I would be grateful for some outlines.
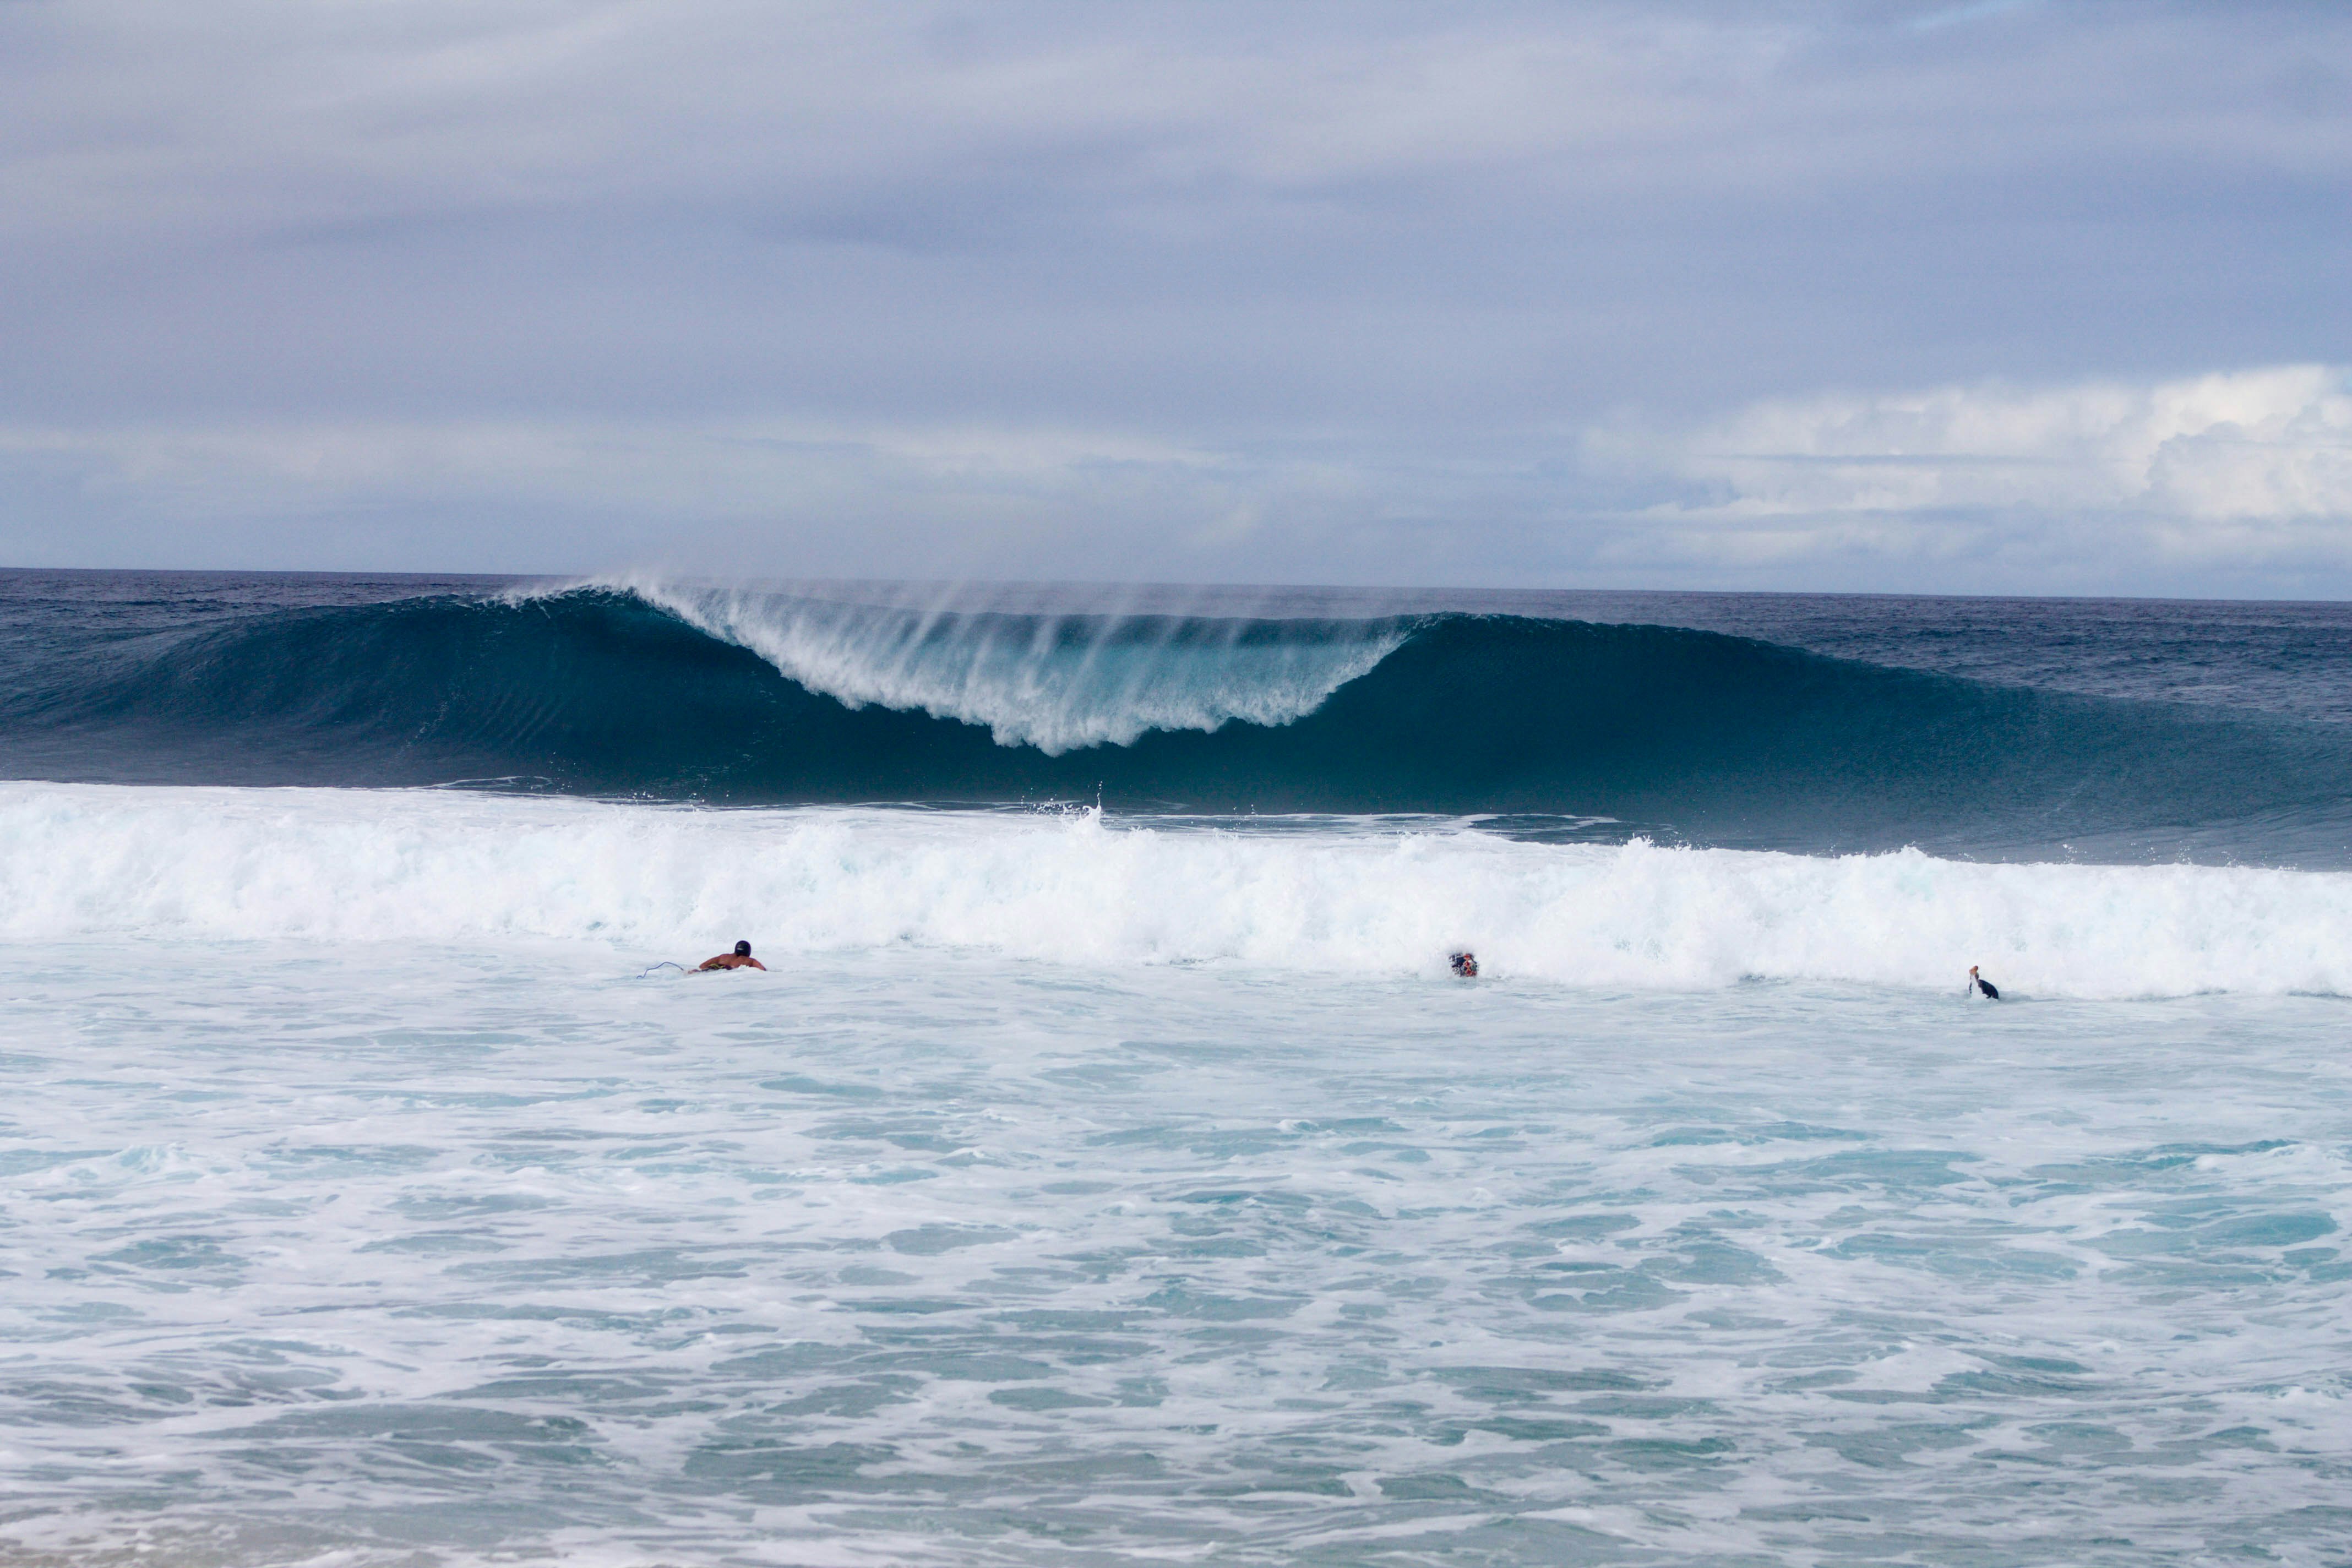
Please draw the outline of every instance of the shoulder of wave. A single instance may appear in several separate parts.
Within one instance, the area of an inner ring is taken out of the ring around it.
[[[684,597],[685,584],[664,574],[630,571],[576,576],[541,578],[511,584],[488,595],[488,602],[509,605],[544,602],[581,595],[602,593],[635,597],[658,605],[667,598]]]

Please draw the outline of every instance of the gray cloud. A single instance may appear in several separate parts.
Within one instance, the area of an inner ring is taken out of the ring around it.
[[[1778,409],[1896,405],[1909,388],[2161,388],[2210,374],[2352,362],[2340,258],[2352,251],[2352,16],[2320,7],[2140,5],[780,5],[681,4],[0,6],[0,557],[27,563],[578,569],[725,553],[751,570],[1341,580],[2111,588],[2341,593],[2352,584],[2352,518],[2306,511],[2251,546],[2242,520],[2176,508],[2142,529],[2063,462],[2009,464],[2017,484],[1889,509],[1700,464],[1691,444]],[[1984,545],[1965,584],[1908,529]],[[1796,518],[1769,548],[1723,494]],[[2023,518],[2047,548],[1999,547]]]

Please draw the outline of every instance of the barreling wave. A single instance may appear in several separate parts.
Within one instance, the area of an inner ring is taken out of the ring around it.
[[[1958,991],[1965,963],[1980,962],[2013,995],[2162,996],[2209,991],[2352,994],[2352,874],[2189,866],[2079,866],[1950,862],[1911,850],[1842,858],[1622,845],[1534,845],[1452,829],[1280,834],[1108,824],[1099,813],[925,813],[853,808],[717,812],[621,803],[425,793],[278,792],[0,784],[0,938],[480,942],[543,940],[607,943],[635,959],[699,956],[714,937],[753,931],[769,963],[787,969],[795,955],[901,945],[1097,965],[1208,963],[1307,973],[1441,976],[1450,946],[1474,946],[1493,979],[1692,990],[1765,977]]]
[[[193,633],[84,646],[50,658],[0,702],[0,770],[22,777],[131,783],[388,785],[504,780],[566,793],[738,804],[1079,800],[1196,812],[1493,813],[1611,819],[1633,832],[1723,845],[1842,850],[1900,847],[2040,854],[2064,844],[2097,858],[2239,857],[2343,863],[2352,742],[2347,728],[2030,690],[1827,658],[1740,637],[1664,627],[1447,614],[1353,621],[949,614],[644,587],[589,586],[510,598],[437,597],[272,613]]]
[[[1405,627],[1394,620],[1317,622],[1305,631],[1277,623],[1175,616],[1024,616],[846,604],[630,576],[512,595],[516,602],[565,596],[583,589],[623,593],[656,606],[724,642],[751,650],[797,684],[855,710],[872,704],[984,727],[998,746],[1033,746],[1049,757],[1102,744],[1129,745],[1150,731],[1214,731],[1233,721],[1278,727],[1309,714],[1343,684],[1369,671],[1404,640]]]

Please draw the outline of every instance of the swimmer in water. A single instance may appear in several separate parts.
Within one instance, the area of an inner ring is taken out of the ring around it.
[[[697,967],[701,971],[726,970],[749,967],[764,971],[765,966],[751,956],[751,948],[748,941],[738,941],[731,952],[710,957]]]
[[[1451,969],[1457,976],[1466,979],[1477,978],[1478,965],[1475,953],[1465,951],[1452,953],[1449,960]]]
[[[1970,985],[1987,999],[1998,1001],[2000,995],[1998,988],[1990,982],[1982,978],[1979,972],[1979,966],[1972,965],[1969,971]]]

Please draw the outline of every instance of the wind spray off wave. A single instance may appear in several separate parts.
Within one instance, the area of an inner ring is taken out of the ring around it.
[[[1342,686],[1370,670],[1404,641],[1408,626],[1394,620],[1320,623],[1311,629],[1261,622],[1163,616],[1021,616],[912,605],[845,603],[628,575],[535,593],[535,596],[598,590],[632,595],[726,642],[750,649],[799,685],[857,709],[868,704],[985,727],[998,746],[1031,746],[1050,757],[1106,743],[1125,746],[1151,731],[1213,731],[1232,721],[1279,727],[1307,715]]]

